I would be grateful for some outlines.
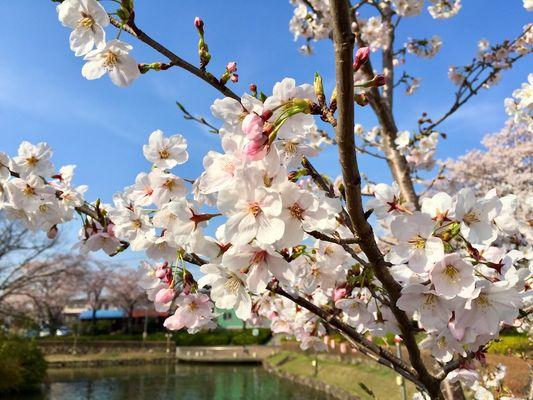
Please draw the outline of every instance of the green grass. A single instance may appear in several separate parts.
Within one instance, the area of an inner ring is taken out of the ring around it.
[[[318,372],[317,379],[331,385],[339,387],[358,396],[362,399],[373,399],[359,384],[362,383],[374,393],[376,399],[401,399],[400,387],[396,383],[397,374],[386,368],[371,362],[359,360],[357,364],[351,364],[347,362],[336,361],[329,359],[322,359],[319,355],[318,366]],[[314,375],[314,368],[312,364],[313,356],[307,355],[302,353],[288,352],[283,352],[268,358],[268,361],[275,365],[289,356],[288,360],[275,368],[294,374],[309,376]],[[408,398],[411,398],[415,390],[413,384],[407,383]]]
[[[489,348],[489,353],[501,354],[508,355],[510,351],[512,354],[521,353],[531,352],[532,347],[532,343],[525,334],[521,334],[516,332],[502,334],[499,339],[491,344]]]

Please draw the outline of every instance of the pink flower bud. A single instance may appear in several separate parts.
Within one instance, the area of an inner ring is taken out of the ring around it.
[[[174,298],[175,293],[173,289],[168,288],[166,289],[162,289],[156,294],[155,298],[155,302],[163,304],[171,302]]]
[[[255,161],[263,159],[265,157],[268,150],[268,137],[262,137],[257,140],[253,140],[248,143],[245,148],[245,153],[248,160]]]
[[[369,58],[370,50],[368,47],[362,47],[357,50],[355,59],[353,65],[354,72],[359,70],[362,65],[367,62],[368,58]]]
[[[346,288],[336,288],[334,291],[333,296],[333,300],[336,301],[341,299],[345,297],[347,293],[347,292]]]
[[[156,270],[155,275],[157,278],[162,279],[166,276],[167,272],[165,268],[160,268]]]
[[[197,29],[202,30],[204,25],[204,23],[202,19],[198,17],[197,16],[194,20],[194,24]]]
[[[54,239],[56,238],[58,233],[58,228],[56,224],[49,229],[47,233],[47,237],[50,239]]]
[[[242,123],[242,129],[245,134],[249,140],[256,140],[260,139],[263,135],[263,128],[264,122],[260,115],[255,114],[257,113],[252,112],[245,117]]]
[[[238,74],[232,74],[230,78],[230,80],[234,83],[238,82],[238,78],[239,78]]]
[[[232,73],[236,71],[237,69],[237,63],[235,61],[231,61],[230,63],[229,61],[226,67],[226,70],[230,73]]]

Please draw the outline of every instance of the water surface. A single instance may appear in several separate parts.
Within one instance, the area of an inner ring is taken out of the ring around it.
[[[166,365],[127,366],[63,369],[50,369],[48,373],[48,382],[43,393],[25,397],[17,396],[18,400],[135,400],[139,399],[160,400],[174,399],[187,400],[238,400],[242,399],[259,400],[329,400],[330,397],[322,393],[279,378],[266,372],[261,366],[239,365],[203,365],[170,364]]]

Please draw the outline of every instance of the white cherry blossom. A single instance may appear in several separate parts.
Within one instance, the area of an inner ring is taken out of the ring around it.
[[[166,138],[161,130],[157,130],[152,132],[149,138],[149,144],[143,146],[143,153],[146,159],[151,162],[157,167],[163,169],[170,169],[179,164],[183,164],[188,160],[187,143],[183,136],[178,134]]]
[[[419,273],[430,270],[434,263],[441,260],[444,255],[444,248],[441,239],[433,236],[432,235],[434,223],[429,215],[418,212],[416,212],[411,215],[400,216],[395,218],[391,224],[391,232],[395,236],[399,243],[392,248],[389,254],[391,262],[397,264],[408,262],[409,267],[415,272]]]
[[[85,55],[84,59],[86,62],[82,69],[82,74],[86,79],[91,80],[101,78],[104,74],[108,73],[110,79],[115,85],[124,87],[129,85],[140,76],[138,65],[134,58],[129,55],[132,49],[132,46],[124,42],[115,39],[106,43],[104,47],[101,47],[91,51]]]
[[[62,24],[73,29],[70,35],[70,47],[76,56],[85,55],[95,47],[99,48],[105,46],[105,32],[103,28],[110,24],[110,20],[106,11],[98,1],[94,0],[65,0],[57,6],[58,17]]]

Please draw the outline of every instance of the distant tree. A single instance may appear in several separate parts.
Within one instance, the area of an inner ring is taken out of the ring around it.
[[[78,295],[80,291],[78,283],[83,277],[86,272],[86,266],[89,262],[86,257],[67,255],[58,255],[47,262],[53,263],[58,273],[40,279],[26,286],[14,300],[15,309],[25,313],[26,318],[45,326],[49,330],[51,335],[54,336],[59,328],[64,325],[64,310],[71,300]]]
[[[5,307],[7,306],[6,299],[11,296],[15,296],[22,293],[30,285],[42,279],[48,278],[58,273],[58,266],[52,261],[54,253],[57,252],[57,239],[49,239],[41,233],[34,233],[18,221],[7,220],[2,213],[0,219],[0,315],[6,312]]]
[[[133,312],[136,307],[147,302],[147,298],[145,290],[139,284],[145,276],[146,272],[143,270],[138,268],[124,267],[118,267],[115,272],[111,273],[109,280],[109,292],[110,300],[121,308],[127,316],[126,332],[131,334],[132,330]]]
[[[92,334],[96,333],[96,311],[101,308],[106,300],[105,295],[107,291],[110,281],[112,264],[98,261],[92,263],[83,276],[81,280],[81,284],[84,292],[85,292],[88,306],[91,311],[91,325],[90,330]]]

